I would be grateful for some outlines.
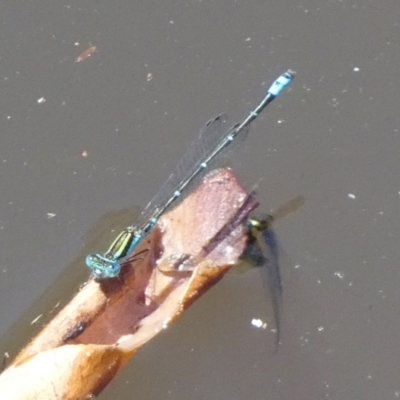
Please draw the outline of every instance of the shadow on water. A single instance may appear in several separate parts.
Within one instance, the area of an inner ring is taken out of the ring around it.
[[[89,269],[85,267],[85,258],[87,254],[107,248],[121,230],[135,220],[138,214],[137,210],[127,209],[110,212],[103,216],[98,222],[88,233],[81,251],[68,265],[56,280],[9,329],[0,340],[0,354],[3,354],[2,370],[7,366],[8,362],[14,358],[24,345],[46,325],[72,297],[72,296],[89,277],[90,273]],[[280,273],[280,258],[279,243],[272,226],[275,221],[297,210],[304,202],[303,197],[299,196],[265,217],[249,220],[249,245],[243,257],[247,264],[246,271],[251,266],[262,267],[263,284],[268,291],[271,298],[271,306],[276,329],[275,350],[277,349],[280,339],[280,319],[282,304],[282,285]]]
[[[119,232],[137,218],[138,213],[137,209],[124,209],[110,212],[104,215],[87,234],[82,248],[78,255],[70,262],[64,270],[54,282],[29,308],[8,330],[0,339],[0,358],[3,354],[3,370],[7,365],[28,342],[33,337],[54,317],[79,289],[82,284],[87,281],[90,275],[90,271],[85,265],[85,257],[91,252],[106,249]]]

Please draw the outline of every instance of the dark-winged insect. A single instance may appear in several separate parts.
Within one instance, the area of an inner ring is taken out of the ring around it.
[[[304,204],[304,200],[303,196],[297,196],[284,205],[280,207],[264,218],[259,219],[253,218],[249,219],[247,223],[247,227],[249,231],[249,245],[245,255],[251,258],[256,265],[265,267],[267,274],[267,287],[271,298],[276,330],[276,344],[280,344],[280,319],[282,304],[282,297],[283,293],[280,266],[279,244],[275,233],[272,228],[272,224],[278,219],[283,217],[295,211]]]

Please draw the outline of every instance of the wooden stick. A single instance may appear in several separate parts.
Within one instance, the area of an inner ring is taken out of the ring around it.
[[[44,399],[89,399],[99,393],[138,349],[180,316],[182,312],[209,288],[221,279],[231,266],[236,263],[246,246],[246,233],[242,222],[257,205],[253,196],[245,193],[230,170],[223,170],[206,177],[203,184],[177,207],[160,219],[157,227],[139,248],[136,259],[124,267],[119,277],[99,282],[91,279],[70,302],[18,355],[8,368],[0,376],[0,399]]]

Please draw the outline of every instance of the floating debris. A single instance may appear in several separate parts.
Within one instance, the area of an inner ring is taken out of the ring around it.
[[[39,315],[34,319],[31,321],[31,325],[35,324],[43,315],[44,314],[41,314]]]
[[[251,324],[257,328],[259,328],[266,329],[267,327],[267,323],[262,321],[261,319],[253,318],[251,322]]]
[[[95,53],[97,52],[97,48],[96,46],[92,46],[90,47],[81,53],[75,61],[75,62],[79,63],[78,62],[86,61],[85,60],[90,57]]]

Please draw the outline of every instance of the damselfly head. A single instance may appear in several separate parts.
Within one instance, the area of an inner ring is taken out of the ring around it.
[[[117,277],[121,269],[120,264],[116,261],[111,260],[104,257],[98,254],[93,253],[86,256],[86,265],[91,269],[93,274],[96,279],[100,279],[111,278]]]

